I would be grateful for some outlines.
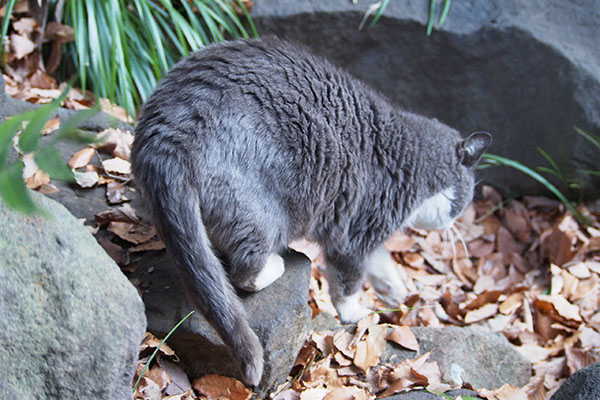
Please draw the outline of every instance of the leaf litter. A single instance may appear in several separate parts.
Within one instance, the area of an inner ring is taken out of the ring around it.
[[[409,231],[395,235],[384,244],[398,265],[411,294],[398,309],[391,310],[379,300],[367,282],[362,300],[378,312],[359,322],[358,326],[331,331],[310,333],[286,382],[271,394],[272,399],[371,399],[422,388],[441,393],[460,386],[452,382],[443,382],[440,368],[426,353],[412,360],[384,364],[379,359],[387,341],[417,352],[419,345],[409,326],[476,326],[504,335],[524,357],[532,362],[533,376],[524,387],[507,385],[495,390],[478,389],[479,395],[489,400],[520,399],[549,399],[565,380],[576,371],[600,359],[600,215],[581,208],[593,223],[587,227],[579,226],[573,216],[557,201],[541,197],[529,197],[504,203],[502,197],[490,186],[482,189],[483,198],[471,204],[455,227],[462,240],[442,232]],[[112,236],[99,236],[99,242],[120,265],[127,265],[133,252],[165,249],[153,227],[141,221],[127,201],[131,186],[129,157],[133,136],[130,131],[111,128],[99,133],[100,144],[87,147],[73,155],[69,163],[81,188],[105,185],[110,209],[95,216],[96,225]],[[171,349],[163,345],[160,355],[146,372],[134,397],[140,399],[248,399],[253,393],[236,379],[213,375],[197,378],[192,383],[177,363],[178,359]],[[50,102],[64,90],[41,66],[38,45],[41,29],[35,21],[23,17],[13,22],[14,31],[7,39],[6,93],[14,97],[41,104]],[[336,314],[327,292],[323,258],[314,243],[300,242],[294,244],[297,250],[305,252],[313,262],[309,303],[314,317],[320,313]],[[28,155],[24,155],[24,179],[29,187],[46,193],[58,190]],[[93,95],[72,88],[63,105],[72,109],[86,109],[94,105]],[[148,360],[148,349],[156,348],[160,340],[148,334],[140,347],[139,374]],[[125,121],[132,121],[121,108],[101,98],[101,109]],[[57,26],[55,36],[43,39],[63,43],[70,40],[68,29]],[[61,125],[56,117],[44,126],[43,135],[51,134]]]

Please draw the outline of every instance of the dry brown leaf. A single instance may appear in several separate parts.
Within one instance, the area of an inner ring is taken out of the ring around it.
[[[336,332],[333,337],[333,344],[335,348],[346,356],[350,359],[354,359],[354,348],[350,345],[354,336],[354,335],[343,329]]]
[[[135,210],[129,204],[125,204],[116,208],[112,208],[105,211],[99,213],[94,216],[96,223],[101,226],[105,225],[113,221],[117,221],[133,223],[139,223],[139,219],[136,214]]]
[[[156,230],[153,226],[136,223],[123,222],[117,221],[111,221],[108,226],[108,230],[124,240],[134,244],[139,244],[147,242],[156,237]]]
[[[314,387],[316,388],[311,388],[304,391],[300,394],[300,400],[320,400],[324,399],[327,394],[328,390],[327,388],[321,387]]]
[[[36,49],[35,43],[29,38],[25,36],[16,34],[11,34],[10,37],[11,50],[17,59],[21,59],[30,54]]]
[[[134,137],[131,131],[112,128],[108,128],[100,133],[97,138],[100,144],[95,147],[100,151],[106,152],[114,156],[125,160],[129,160]]]
[[[570,375],[574,374],[578,370],[587,366],[597,361],[593,355],[589,351],[578,348],[572,347],[565,347],[566,364],[569,369]]]
[[[126,183],[114,181],[107,183],[106,192],[106,196],[109,204],[117,204],[121,203],[125,201],[131,200],[124,195],[129,191],[129,187]]]
[[[49,185],[51,180],[49,175],[44,171],[37,169],[32,175],[25,179],[26,185],[29,189],[38,189],[45,185]]]
[[[392,327],[391,331],[386,338],[386,340],[391,341],[401,346],[414,351],[418,352],[420,348],[416,337],[413,333],[408,326],[400,326],[396,325]]]
[[[158,338],[151,333],[147,331],[140,346],[140,352],[141,352],[147,349],[154,349],[158,348],[162,340]],[[173,350],[164,342],[160,348],[159,352],[167,356],[174,356],[175,354]]]
[[[248,389],[239,381],[230,377],[226,377],[214,374],[211,374],[195,379],[192,383],[193,388],[210,400],[224,399],[235,400],[249,400],[252,396],[252,392]]]
[[[324,400],[368,400],[373,399],[377,396],[368,394],[364,389],[354,386],[344,386],[335,388],[325,395]]]
[[[499,306],[498,311],[501,313],[506,315],[511,314],[520,308],[522,304],[523,300],[523,293],[513,293],[506,298]]]
[[[80,172],[78,171],[73,171],[76,183],[83,188],[89,188],[94,186],[99,183],[100,178],[97,172],[93,171]]]
[[[464,318],[465,323],[469,324],[483,320],[488,318],[494,315],[498,312],[498,304],[487,304],[482,307],[478,309],[467,312]]]
[[[556,314],[558,314],[562,319],[557,319],[561,322],[565,322],[561,320],[569,320],[577,322],[581,322],[582,320],[579,311],[579,307],[567,301],[563,296],[557,295],[539,295],[537,299],[533,302],[535,307],[548,315],[556,318]],[[550,304],[556,313],[551,312],[548,307]]]
[[[128,161],[118,157],[102,161],[102,165],[104,169],[108,172],[122,175],[126,175],[130,174],[131,170],[131,163]]]
[[[47,121],[44,126],[42,130],[42,135],[47,135],[53,132],[59,128],[60,126],[60,121],[58,117],[56,117]]]
[[[75,169],[85,167],[92,159],[96,152],[95,148],[89,147],[85,147],[74,154],[71,158],[68,163],[69,167]]]

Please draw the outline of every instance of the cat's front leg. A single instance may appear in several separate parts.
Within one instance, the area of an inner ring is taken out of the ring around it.
[[[362,284],[364,280],[365,270],[365,260],[354,256],[326,253],[327,269],[327,277],[329,285],[329,291],[332,302],[336,309],[339,317],[342,323],[355,323],[373,311],[363,306],[360,302]]]
[[[378,297],[389,306],[396,307],[404,302],[408,292],[407,288],[396,264],[387,250],[381,244],[368,256],[366,261],[367,265],[367,274],[370,282]]]

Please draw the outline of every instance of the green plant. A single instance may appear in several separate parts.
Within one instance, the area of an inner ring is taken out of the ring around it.
[[[152,354],[146,363],[139,376],[132,390],[132,394],[136,394],[135,393],[138,387],[144,374],[151,362],[156,356],[158,352],[162,346],[179,326],[195,312],[192,310],[184,317],[171,329]]]
[[[51,103],[42,106],[36,110],[23,113],[8,119],[0,125],[0,198],[10,207],[27,214],[38,213],[44,213],[35,204],[28,193],[23,177],[23,163],[20,159],[11,163],[7,162],[8,154],[16,135],[19,151],[24,154],[33,153],[35,162],[40,169],[49,174],[52,178],[62,180],[73,180],[73,173],[62,158],[56,147],[57,142],[61,140],[71,140],[87,144],[95,141],[93,136],[84,134],[77,129],[82,122],[98,111],[96,109],[80,111],[63,123],[44,146],[40,145],[41,132],[46,122],[53,116],[68,93],[68,88],[61,96]]]
[[[106,98],[124,107],[129,114],[134,116],[136,108],[148,97],[159,80],[177,61],[209,43],[221,41],[227,38],[258,36],[255,26],[242,0],[72,0],[64,2],[64,22],[74,28],[74,42],[66,45],[64,56],[73,63],[80,78],[80,86],[84,89],[91,87],[96,96]],[[15,0],[8,0],[0,34],[0,46],[2,46]],[[57,0],[42,0],[45,7],[52,6]],[[245,17],[238,16],[236,10],[240,11]],[[244,23],[250,28],[245,28]]]
[[[365,16],[361,22],[359,29],[363,26],[365,21],[370,15],[375,14],[368,27],[373,27],[383,14],[390,0],[381,0],[370,7]],[[426,35],[430,37],[435,23],[437,6],[440,0],[430,0],[430,6],[427,26]],[[451,4],[451,0],[444,0],[444,4],[438,20],[438,26],[442,26],[445,22],[449,12]]]
[[[553,184],[547,179],[533,169],[524,165],[521,163],[495,154],[485,153],[483,156],[483,160],[488,163],[482,167],[484,168],[490,166],[507,166],[515,169],[531,177],[541,184],[562,202],[565,206],[575,217],[579,223],[584,225],[589,223],[588,219],[578,211],[570,200]]]

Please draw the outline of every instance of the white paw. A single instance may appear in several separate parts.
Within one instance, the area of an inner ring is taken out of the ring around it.
[[[338,313],[338,315],[342,323],[346,324],[349,323],[355,323],[357,322],[372,312],[373,311],[365,307],[360,304],[360,299],[361,291],[347,297],[341,297],[338,299],[332,299],[335,307]]]
[[[246,289],[252,291],[259,291],[268,286],[276,280],[283,275],[285,269],[284,264],[282,257],[277,254],[272,253],[268,257],[264,267]]]
[[[404,302],[408,292],[407,288],[402,278],[399,273],[398,267],[387,251],[381,245],[370,255],[367,261],[367,272],[369,280],[378,297],[389,306],[396,307]]]

